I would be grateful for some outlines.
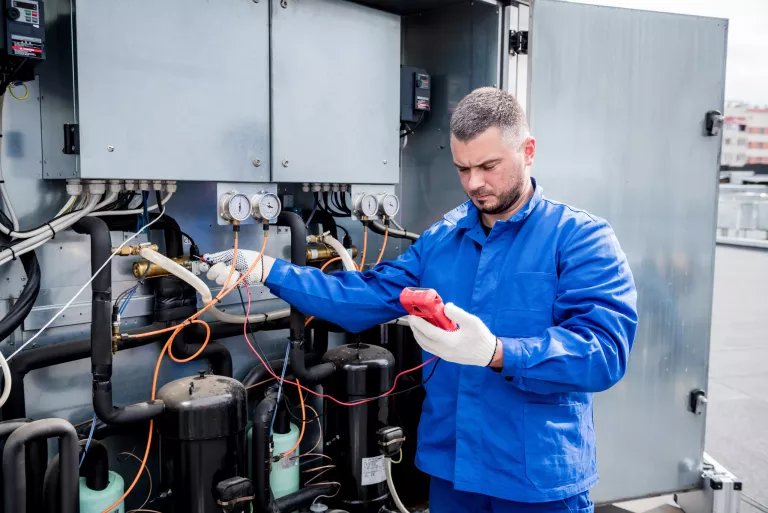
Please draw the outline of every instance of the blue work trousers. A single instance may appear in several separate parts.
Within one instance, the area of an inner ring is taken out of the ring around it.
[[[526,503],[510,501],[473,493],[458,491],[454,489],[453,483],[432,476],[430,490],[430,513],[512,513],[516,512],[533,513],[594,513],[594,507],[589,497],[589,492],[584,492],[569,498],[552,502],[536,503]]]

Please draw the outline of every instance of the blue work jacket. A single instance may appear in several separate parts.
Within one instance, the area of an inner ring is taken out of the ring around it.
[[[456,489],[521,502],[549,502],[581,493],[598,483],[592,393],[608,389],[623,377],[636,330],[636,288],[624,253],[608,223],[583,211],[545,198],[534,180],[535,194],[523,209],[507,221],[496,222],[488,237],[483,231],[478,210],[469,201],[455,209],[430,228],[402,256],[364,273],[344,272],[327,275],[314,268],[300,268],[278,260],[265,283],[271,291],[306,314],[327,320],[355,333],[406,314],[398,300],[403,287],[433,287],[444,299],[478,316],[503,343],[504,365],[500,373],[492,369],[441,362],[428,384],[418,435],[417,467],[428,474],[453,482]]]

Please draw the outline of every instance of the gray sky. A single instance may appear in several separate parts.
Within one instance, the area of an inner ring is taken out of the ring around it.
[[[768,0],[572,0],[577,2],[604,5],[717,17],[730,19],[729,30],[726,99],[731,100],[742,100],[746,102],[768,107]]]

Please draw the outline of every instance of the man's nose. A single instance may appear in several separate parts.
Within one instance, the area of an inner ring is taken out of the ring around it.
[[[481,188],[485,185],[485,181],[484,176],[481,170],[471,169],[470,173],[468,185],[469,190],[473,191],[477,190]]]

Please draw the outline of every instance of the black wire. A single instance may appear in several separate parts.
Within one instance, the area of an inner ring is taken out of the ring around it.
[[[256,345],[257,348],[265,362],[268,361],[266,354],[262,347],[260,345],[256,338],[250,323],[247,318],[248,314],[247,306],[241,289],[238,285],[237,289],[240,297],[243,310],[244,314],[246,317],[246,322],[251,338]]]
[[[339,212],[330,208],[329,203],[329,193],[323,191],[322,196],[324,204],[323,209],[329,214],[334,217],[350,217],[350,215],[345,212]]]
[[[414,133],[417,128],[421,125],[425,118],[426,111],[422,111],[421,115],[418,122],[417,123],[413,128],[408,128],[408,130],[399,137],[403,138]]]
[[[349,232],[347,229],[340,225],[337,225],[337,228],[342,230],[345,232],[346,236],[350,238],[351,241],[351,237]]]
[[[189,240],[191,245],[193,246],[197,246],[197,245],[194,240],[190,235],[183,231],[180,233]]]

